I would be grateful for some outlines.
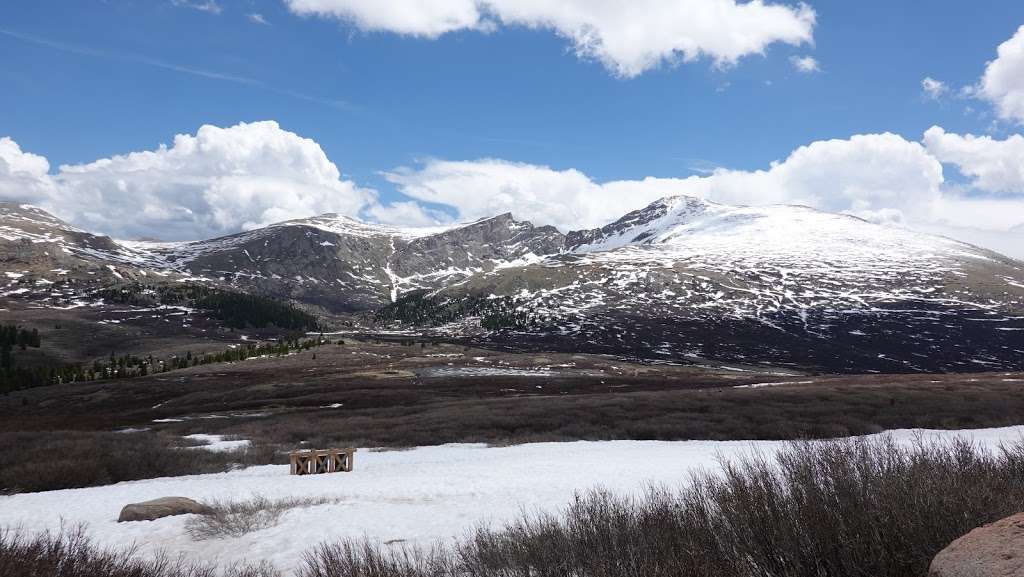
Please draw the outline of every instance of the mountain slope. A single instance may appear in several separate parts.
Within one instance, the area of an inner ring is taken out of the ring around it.
[[[56,307],[96,305],[100,289],[131,281],[155,283],[197,282],[295,301],[358,322],[374,310],[377,327],[411,329],[512,348],[601,352],[677,362],[712,360],[740,364],[770,364],[839,372],[967,371],[1024,369],[1024,263],[959,242],[797,206],[732,207],[687,197],[668,197],[598,229],[567,233],[514,220],[509,214],[441,229],[404,229],[368,224],[335,214],[297,220],[211,240],[180,243],[119,242],[78,230],[37,209],[0,203],[0,297],[32,300],[32,306]]]
[[[115,282],[140,278],[142,274],[139,269],[151,261],[148,254],[120,244],[105,236],[95,235],[71,226],[46,212],[31,206],[0,202],[0,296],[25,295],[38,298],[44,301],[66,301],[87,290]]]
[[[496,316],[512,319],[505,330],[475,336],[500,343],[614,352],[630,351],[639,356],[670,359],[697,358],[807,366],[833,371],[940,371],[1020,368],[1024,363],[1024,273],[1020,262],[965,244],[796,206],[730,207],[686,197],[666,198],[603,228],[567,234],[567,252],[527,266],[499,269],[427,297],[440,300],[483,299],[484,305],[468,308],[471,314],[489,314],[486,301],[502,309]],[[453,323],[438,329],[457,334],[474,333],[472,321]]]
[[[283,222],[263,228],[209,240],[173,243],[117,241],[83,232],[36,208],[0,203],[0,263],[8,273],[9,290],[48,300],[38,282],[52,282],[45,277],[50,270],[72,269],[77,294],[62,294],[63,301],[101,287],[128,280],[148,282],[203,282],[306,303],[333,313],[350,313],[376,309],[409,290],[439,288],[523,259],[532,259],[561,251],[565,238],[555,229],[516,221],[508,214],[445,228],[405,229],[369,224],[335,214]]]

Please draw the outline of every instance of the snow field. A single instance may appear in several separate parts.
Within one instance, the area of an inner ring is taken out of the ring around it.
[[[612,441],[604,442],[539,443],[505,447],[460,444],[381,452],[362,450],[356,454],[354,472],[299,477],[289,476],[287,466],[261,466],[227,473],[154,479],[105,486],[0,497],[0,527],[17,527],[32,532],[86,523],[90,534],[99,544],[121,548],[136,543],[144,555],[163,551],[221,565],[268,560],[285,571],[296,558],[319,542],[358,538],[426,545],[461,536],[480,523],[502,524],[525,512],[560,511],[575,492],[601,487],[623,494],[639,494],[652,484],[679,486],[695,471],[717,469],[718,458],[734,459],[758,450],[770,454],[784,446],[784,442],[645,441]],[[234,538],[195,541],[184,531],[188,516],[165,518],[150,522],[116,523],[117,514],[125,504],[167,496],[184,496],[207,502],[241,500],[259,495],[271,499],[290,497],[329,497],[337,502],[287,511],[277,526]],[[918,434],[944,439],[963,437],[989,448],[1024,438],[1024,426],[962,431],[891,431],[898,440],[908,442]]]

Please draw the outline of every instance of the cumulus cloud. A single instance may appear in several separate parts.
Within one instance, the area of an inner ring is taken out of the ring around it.
[[[378,207],[376,193],[342,178],[338,169],[316,142],[280,128],[275,121],[264,121],[222,128],[206,124],[194,134],[177,134],[170,146],[101,159],[91,163],[61,166],[51,177],[45,158],[23,152],[10,138],[0,139],[0,198],[39,205],[81,227],[124,238],[155,237],[171,240],[207,238],[262,226],[279,221],[329,212],[358,216],[362,210]],[[412,217],[407,206],[404,215]]]
[[[0,142],[0,176],[17,178],[22,177],[36,178],[45,175],[49,172],[49,164],[45,157],[22,151],[19,145],[9,137],[1,137]]]
[[[380,204],[372,204],[365,208],[364,213],[369,220],[381,223],[402,227],[428,227],[447,224],[451,223],[452,219],[450,215],[442,211],[428,208],[415,201],[407,200],[394,202],[386,205]]]
[[[472,161],[430,160],[418,169],[401,168],[384,175],[387,179],[398,186],[403,193],[417,200],[449,206],[455,209],[459,220],[472,220],[506,212],[514,212],[517,218],[531,219],[547,214],[542,223],[565,227],[570,223],[592,222],[594,218],[592,211],[604,212],[609,210],[603,206],[605,198],[595,198],[602,191],[588,177],[576,170],[557,171],[547,167],[490,159]]]
[[[556,226],[563,231],[600,226],[666,195],[686,194],[728,204],[755,205],[778,204],[801,204],[832,212],[851,214],[877,223],[894,224],[960,239],[1024,258],[1024,213],[1024,195],[978,196],[986,191],[980,187],[966,191],[946,184],[941,163],[932,151],[939,128],[927,132],[924,145],[891,133],[856,135],[850,138],[814,142],[793,151],[789,156],[763,170],[745,171],[720,168],[699,176],[596,182],[581,171],[488,159],[473,161],[428,160],[417,168],[404,168],[385,174],[404,194],[422,201],[453,207],[460,220],[470,220],[510,211],[518,218]],[[1024,152],[1001,150],[1003,161],[1024,167]],[[946,137],[969,138],[940,133]]]
[[[892,134],[858,135],[846,140],[820,141],[801,147],[766,170],[748,171],[717,169],[707,175],[684,178],[652,178],[597,183],[576,169],[556,170],[548,167],[494,160],[462,161],[429,160],[417,169],[399,169],[386,175],[404,194],[423,201],[451,206],[457,210],[460,219],[469,220],[509,211],[521,218],[566,229],[601,226],[628,212],[667,195],[686,194],[732,204],[764,204],[787,203],[805,204],[833,212],[847,212],[867,217],[884,215],[887,220],[899,219],[901,212],[936,199],[943,180],[941,165],[921,145]]]
[[[8,137],[1,137],[0,142],[0,199],[14,202],[27,203],[35,202],[42,198],[47,198],[52,195],[54,188],[53,182],[49,175],[49,163],[44,157],[23,151],[15,141]]]
[[[262,14],[258,13],[251,13],[247,15],[247,19],[253,24],[266,25],[270,24]]]
[[[421,226],[489,217],[506,211],[537,224],[551,224],[564,231],[601,226],[664,196],[686,194],[733,205],[799,204],[946,235],[1024,258],[1024,137],[1014,136],[1004,140],[948,133],[939,127],[930,128],[919,143],[888,132],[813,142],[760,170],[716,169],[684,178],[654,178],[598,182],[581,171],[493,159],[458,161],[434,159],[383,174],[406,197],[385,206],[374,192],[345,179],[315,141],[298,136],[269,121],[227,127],[203,126],[194,134],[178,134],[170,145],[77,165],[63,166],[53,175],[45,158],[22,150],[11,138],[0,138],[0,199],[38,204],[81,227],[122,237],[203,238],[326,212],[335,212],[374,221],[405,226]],[[969,186],[945,183],[942,163],[951,163],[973,179]]]
[[[843,140],[820,141],[798,148],[783,162],[774,166],[768,171],[770,179],[789,200],[834,212],[845,212],[870,218],[873,213],[885,215],[890,221],[896,210],[902,212],[932,201],[939,196],[943,178],[942,167],[919,143],[908,141],[898,135],[886,133],[859,135]]]
[[[172,238],[199,238],[253,228],[283,220],[327,212],[357,215],[360,209],[375,199],[373,192],[342,179],[339,171],[316,142],[281,129],[275,121],[264,121],[224,128],[208,125],[201,127],[195,135],[178,134],[171,146],[98,160],[89,164],[62,166],[57,174],[59,197],[51,204],[61,213],[73,213],[76,224],[129,236],[151,235],[155,229]]]
[[[816,59],[810,56],[792,56],[790,60],[794,68],[799,72],[807,74],[818,72],[820,72],[820,66]]]
[[[925,96],[926,97],[933,100],[938,100],[947,93],[949,89],[946,83],[939,80],[934,79],[930,77],[926,77],[921,82],[922,90]]]
[[[988,101],[994,105],[1000,118],[1017,122],[1024,123],[1024,26],[1021,26],[1012,38],[999,45],[996,58],[988,63],[979,85],[971,90],[971,94]]]
[[[744,56],[763,53],[769,45],[776,43],[799,45],[812,42],[816,16],[814,10],[804,4],[794,7],[757,0],[741,3],[736,0],[636,0],[629,2],[602,0],[431,0],[413,3],[402,0],[285,0],[290,9],[297,14],[338,18],[366,31],[382,31],[432,38],[458,30],[489,30],[499,25],[516,26],[550,30],[569,40],[578,56],[595,59],[619,77],[633,77],[665,63],[685,62],[707,57],[720,66],[734,64]]]
[[[962,135],[945,132],[941,127],[933,126],[925,132],[923,141],[929,152],[942,162],[956,165],[960,172],[972,178],[972,186],[987,192],[999,193],[1024,194],[1024,136],[1017,134],[1011,136],[1004,140],[997,140],[989,136]]]
[[[952,238],[986,248],[1024,261],[1024,197],[978,198],[959,194],[951,193],[944,196],[930,207],[927,217],[917,220],[914,224],[915,229]]]

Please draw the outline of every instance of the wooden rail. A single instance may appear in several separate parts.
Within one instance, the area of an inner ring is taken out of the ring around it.
[[[353,459],[356,448],[345,448],[343,449],[311,450],[296,451],[289,453],[290,461],[290,475],[302,475],[341,472],[351,472],[353,468]]]

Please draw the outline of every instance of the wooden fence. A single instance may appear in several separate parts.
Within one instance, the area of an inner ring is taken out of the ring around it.
[[[352,448],[342,449],[312,450],[295,451],[290,453],[290,475],[300,475],[342,472],[351,472],[353,467],[353,459],[356,449]]]

